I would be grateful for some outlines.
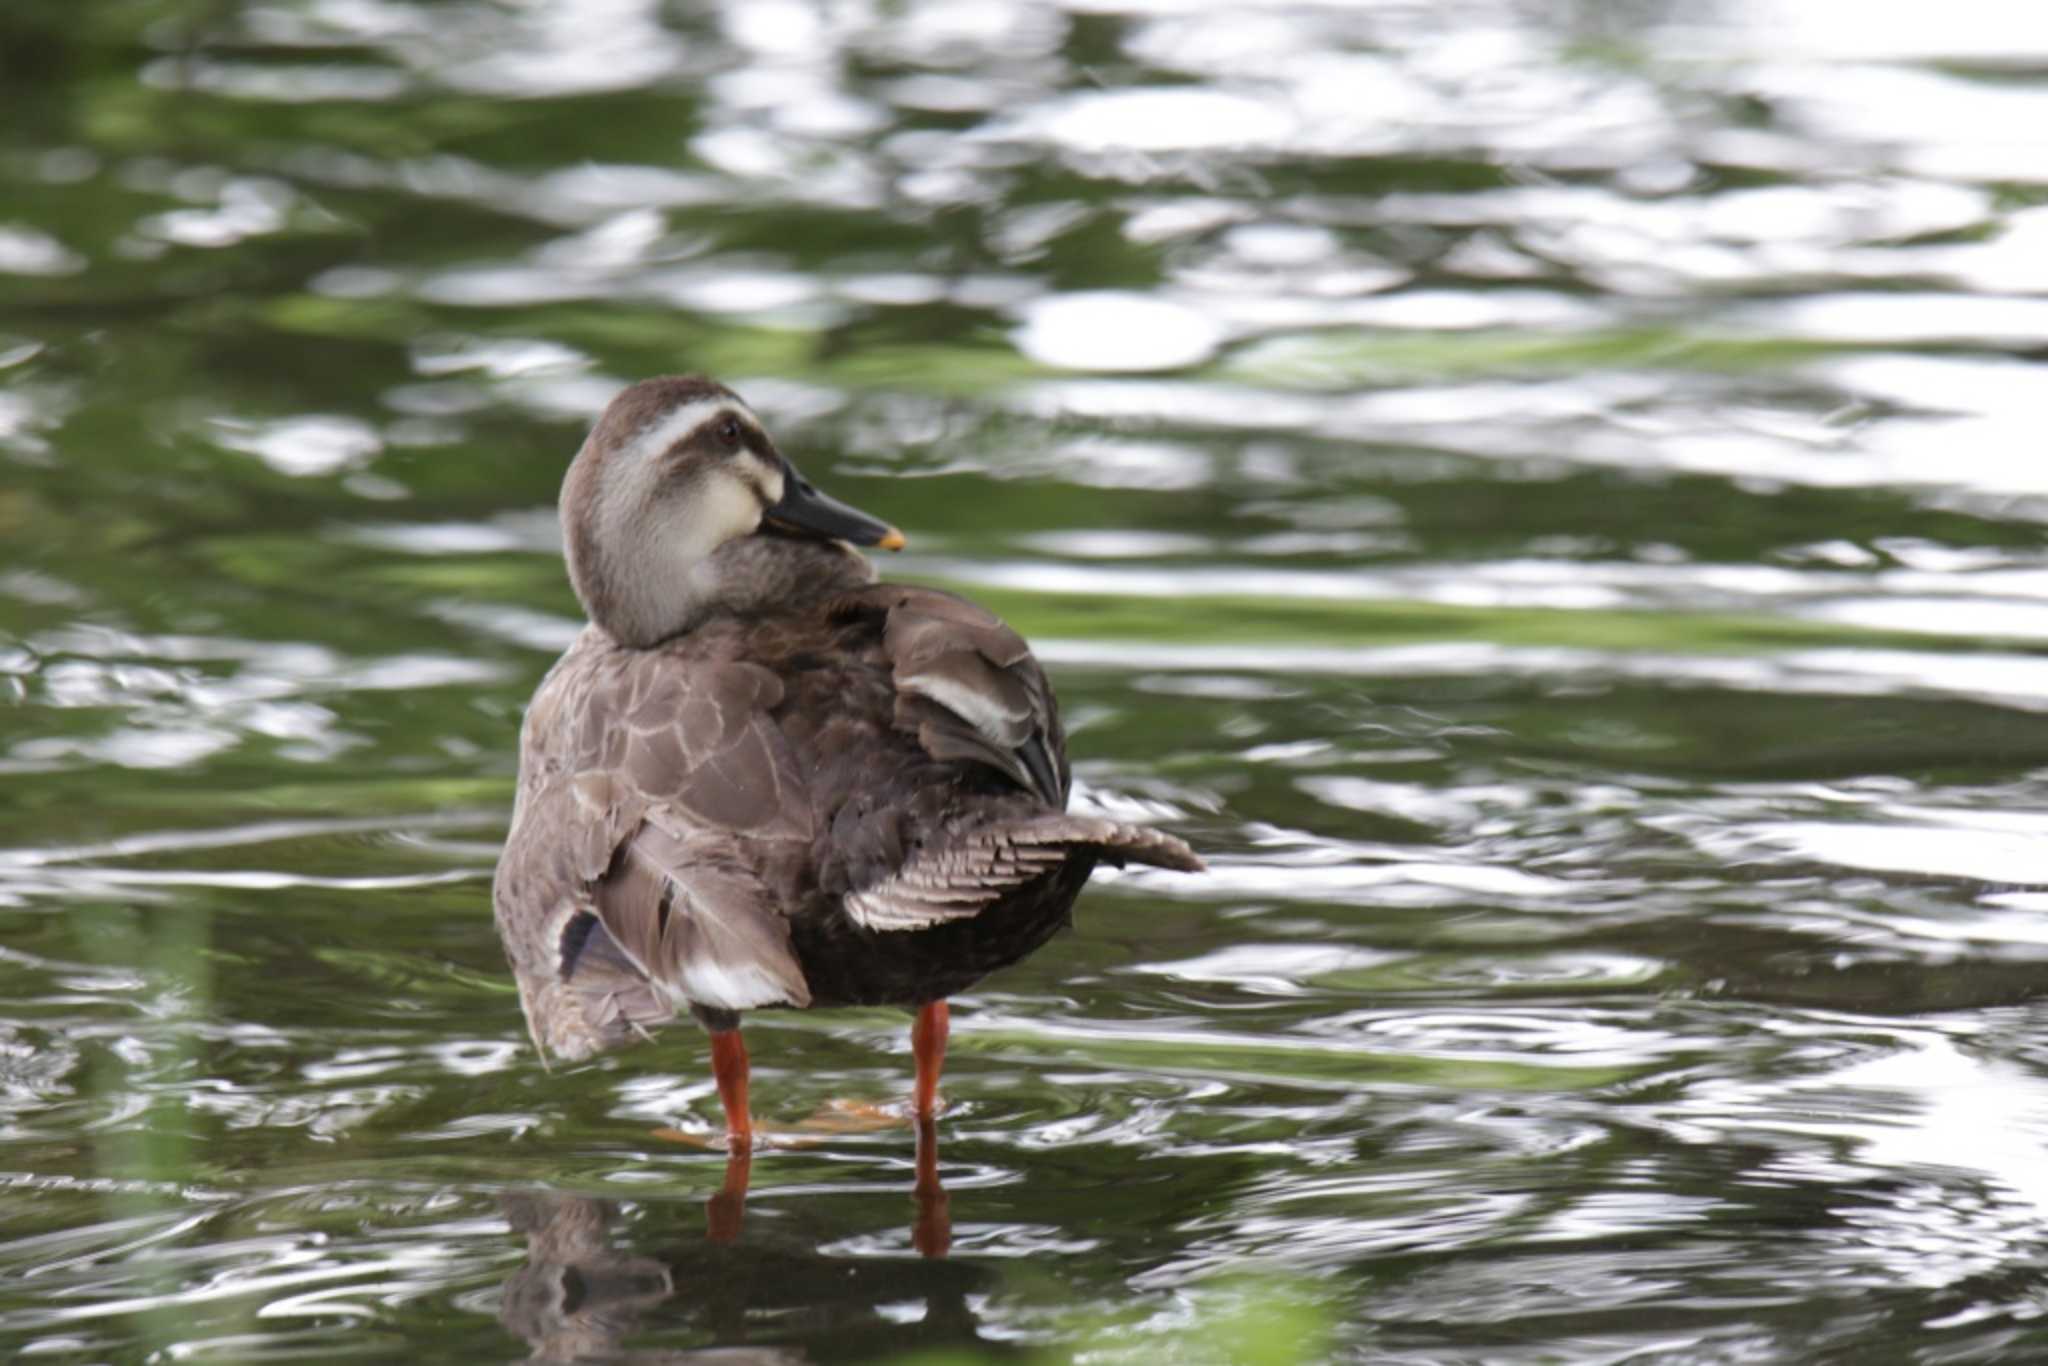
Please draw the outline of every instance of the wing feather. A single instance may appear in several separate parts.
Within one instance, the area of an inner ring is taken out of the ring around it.
[[[898,871],[871,887],[849,893],[843,903],[854,921],[876,931],[918,930],[979,914],[1013,890],[1056,869],[1077,853],[1088,853],[1114,863],[1137,862],[1185,871],[1200,871],[1203,863],[1185,843],[1163,832],[1092,817],[1050,813],[1038,817],[978,829],[916,854]]]
[[[643,976],[667,993],[673,1003],[737,1011],[771,1005],[807,1006],[811,995],[790,945],[788,924],[757,877],[732,862],[729,844],[716,836],[681,833],[650,820],[620,850],[613,869],[593,888],[595,910],[605,929]]]
[[[587,635],[544,681],[527,718],[520,793],[497,884],[500,923],[517,914],[543,921],[538,939],[507,933],[530,1020],[545,1021],[544,1051],[572,1059],[629,1041],[691,1004],[722,1011],[809,1001],[809,993],[776,899],[752,870],[775,845],[808,845],[815,821],[787,741],[768,713],[783,698],[782,682],[765,667],[715,656],[680,660],[667,650],[627,651]]]
[[[914,736],[933,758],[985,763],[1052,808],[1064,808],[1071,779],[1064,760],[1064,737],[1051,687],[1024,640],[993,614],[968,601],[937,590],[884,585],[862,593],[886,612],[882,643],[896,689],[895,725]]]

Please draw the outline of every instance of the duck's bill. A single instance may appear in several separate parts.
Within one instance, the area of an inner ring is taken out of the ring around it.
[[[897,551],[907,543],[901,531],[825,494],[802,477],[793,467],[785,463],[783,496],[766,511],[764,522],[781,530]]]

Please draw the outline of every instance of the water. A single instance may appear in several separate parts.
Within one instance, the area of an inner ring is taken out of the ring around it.
[[[12,0],[0,27],[0,1343],[30,1360],[504,1360],[748,1347],[762,1360],[1367,1360],[1396,1363],[2033,1361],[2048,1352],[2048,1033],[2048,566],[2039,362],[2048,334],[2048,20],[1994,0],[1914,9],[1839,3],[901,4],[167,0],[151,5]],[[886,1012],[755,1016],[756,1109],[806,1142],[756,1157],[738,1237],[717,1242],[716,1098],[695,1036],[551,1075],[535,1063],[489,922],[488,880],[510,801],[518,709],[575,625],[549,504],[583,426],[619,385],[685,367],[734,382],[813,477],[910,534],[889,573],[972,592],[1032,636],[1064,696],[1085,806],[1165,824],[1206,851],[1212,874],[1100,877],[1073,933],[958,1004],[936,1176],[920,1198],[910,1130],[814,1120],[907,1090],[906,1020]]]

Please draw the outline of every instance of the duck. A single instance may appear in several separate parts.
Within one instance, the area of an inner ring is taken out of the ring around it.
[[[588,622],[540,683],[522,720],[514,812],[492,885],[495,919],[541,1059],[573,1062],[644,1040],[686,1013],[704,1029],[730,1147],[750,1150],[755,1137],[741,1019],[748,1010],[892,1006],[912,1012],[912,1117],[930,1125],[950,1027],[949,999],[1026,957],[1068,925],[1083,885],[1102,863],[1201,872],[1197,852],[1168,832],[1068,809],[1073,780],[1054,689],[1025,641],[993,613],[950,591],[882,580],[862,549],[900,550],[906,539],[898,529],[825,493],[802,475],[737,392],[706,376],[672,375],[635,382],[610,401],[565,472],[558,507],[567,571]]]

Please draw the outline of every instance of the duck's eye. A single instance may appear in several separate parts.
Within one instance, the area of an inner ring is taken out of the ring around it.
[[[716,434],[721,443],[729,450],[738,450],[742,443],[743,434],[741,426],[735,417],[727,416],[717,425]]]

